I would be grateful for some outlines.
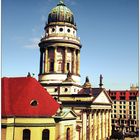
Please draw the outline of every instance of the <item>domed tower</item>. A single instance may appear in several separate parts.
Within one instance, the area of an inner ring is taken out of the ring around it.
[[[67,74],[70,70],[71,76],[72,78],[75,83],[76,84],[80,84],[80,52],[81,46],[80,41],[76,34],[77,30],[76,24],[75,24],[74,20],[74,16],[71,10],[65,5],[63,1],[59,0],[61,1],[57,4],[57,6],[52,9],[48,16],[48,22],[46,23],[45,30],[45,35],[41,40],[39,44],[40,50],[40,65],[39,78],[39,82],[42,84],[61,83],[67,78]]]

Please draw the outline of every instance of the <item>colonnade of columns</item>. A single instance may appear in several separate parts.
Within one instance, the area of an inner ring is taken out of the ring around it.
[[[107,137],[108,139],[111,135],[112,128],[111,123],[111,110],[100,109],[98,110],[83,110],[82,115],[82,140],[106,140]]]
[[[50,70],[50,65],[49,52],[48,48],[40,48],[40,74],[52,72]],[[80,73],[80,50],[75,49],[71,49],[71,53],[72,57],[71,62],[69,64],[71,69],[70,70],[71,73],[74,74],[79,75]],[[68,52],[68,48],[65,47],[64,50],[64,57],[61,58],[65,59],[61,61],[65,64],[63,64],[64,67],[62,68],[64,73],[67,73],[68,71],[67,67],[68,59],[67,54]],[[54,72],[58,73],[57,72],[57,47],[53,47],[54,51],[54,55],[52,56],[54,56],[53,60],[54,64]]]

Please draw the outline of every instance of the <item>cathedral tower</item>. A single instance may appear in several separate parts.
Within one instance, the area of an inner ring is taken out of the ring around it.
[[[40,66],[39,77],[39,81],[41,84],[62,83],[67,77],[67,73],[70,72],[72,78],[75,83],[76,84],[80,84],[80,52],[81,46],[79,38],[77,36],[77,28],[74,20],[74,16],[71,10],[67,7],[66,6],[63,1],[59,0],[61,1],[57,4],[57,6],[52,9],[48,16],[48,21],[44,29],[45,29],[45,34],[43,38],[41,40],[39,44],[40,50]]]

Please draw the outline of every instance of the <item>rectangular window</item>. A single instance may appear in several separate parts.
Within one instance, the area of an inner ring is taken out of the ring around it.
[[[133,111],[133,114],[136,114],[136,111]]]
[[[125,100],[125,96],[120,96],[120,100]]]
[[[69,72],[70,68],[70,63],[67,63],[67,69]]]
[[[131,124],[134,124],[134,122],[135,121],[131,120]]]
[[[114,100],[116,99],[116,96],[111,96],[111,99]]]
[[[53,72],[54,70],[54,62],[50,62],[50,72]]]
[[[135,110],[135,106],[133,106],[134,111]]]
[[[136,100],[136,97],[135,96],[131,96],[130,99],[131,100]]]

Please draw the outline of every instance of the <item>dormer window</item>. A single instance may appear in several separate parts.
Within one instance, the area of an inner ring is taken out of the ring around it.
[[[30,103],[31,106],[37,106],[38,104],[37,100],[32,100]]]

